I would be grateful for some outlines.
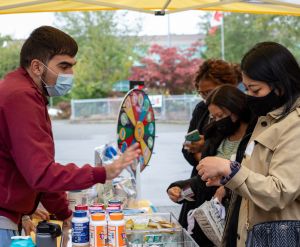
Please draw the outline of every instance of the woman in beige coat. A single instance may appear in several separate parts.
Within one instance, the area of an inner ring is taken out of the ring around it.
[[[272,42],[264,42],[256,45],[244,56],[241,63],[243,82],[248,91],[247,99],[249,107],[256,115],[260,116],[245,152],[244,158],[241,164],[217,157],[208,157],[200,161],[197,167],[198,173],[208,186],[222,184],[243,197],[239,212],[237,242],[238,247],[244,246],[248,232],[256,224],[265,222],[287,220],[300,220],[300,97],[300,68],[294,56],[282,45]],[[274,247],[292,246],[286,240],[282,241],[279,237]],[[299,240],[300,243],[300,234],[298,228]]]

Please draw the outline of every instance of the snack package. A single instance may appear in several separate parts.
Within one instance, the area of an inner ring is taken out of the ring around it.
[[[136,182],[135,178],[134,165],[131,165],[122,171],[120,175],[116,178],[111,181],[107,181],[104,185],[100,184],[96,184],[96,189],[98,196],[97,202],[103,203],[107,205],[109,200],[114,199],[119,200],[123,202],[123,207],[126,207],[129,200],[136,197]],[[120,153],[118,149],[116,144],[112,142],[109,143],[96,148],[95,149],[95,166],[104,166],[112,163],[119,158]]]

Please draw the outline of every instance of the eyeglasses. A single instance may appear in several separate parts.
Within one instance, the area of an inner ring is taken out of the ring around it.
[[[203,91],[197,90],[197,92],[204,98],[205,98],[214,90],[212,89],[210,90]]]

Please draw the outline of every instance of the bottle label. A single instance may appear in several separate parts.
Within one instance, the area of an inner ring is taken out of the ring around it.
[[[125,226],[109,226],[108,229],[108,246],[111,247],[122,247],[126,246],[126,239]]]
[[[76,223],[72,222],[72,242],[75,243],[88,243],[89,241],[89,222],[80,223]]]
[[[107,239],[106,227],[104,226],[90,226],[90,246],[95,247],[102,247],[106,246],[106,237]]]

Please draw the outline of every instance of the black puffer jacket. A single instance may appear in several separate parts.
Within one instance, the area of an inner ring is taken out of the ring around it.
[[[205,101],[201,101],[201,102],[197,104],[193,112],[192,117],[188,130],[188,132],[198,129],[199,133],[203,136],[203,131],[208,122],[209,118],[209,112],[207,106],[204,102]],[[193,165],[193,171],[192,169],[191,177],[197,175],[197,170],[194,168],[197,166],[198,162],[194,157],[194,155],[183,148],[182,152],[185,158],[192,167]]]

